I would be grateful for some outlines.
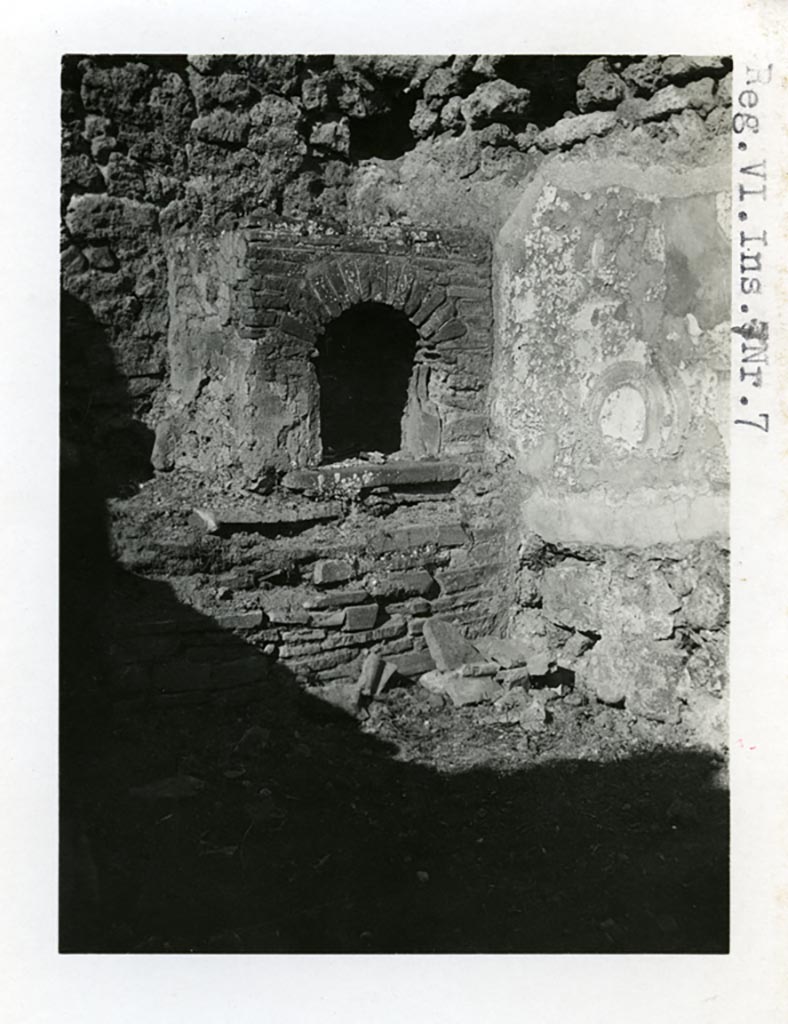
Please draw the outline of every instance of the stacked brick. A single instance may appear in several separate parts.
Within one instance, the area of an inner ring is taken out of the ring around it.
[[[237,330],[242,337],[257,339],[276,360],[286,353],[295,360],[309,360],[313,347],[327,324],[355,305],[379,302],[403,313],[419,331],[414,385],[422,407],[420,436],[412,443],[425,454],[460,455],[479,454],[484,444],[486,422],[486,395],[492,356],[491,265],[489,243],[470,232],[370,228],[347,235],[326,224],[290,222],[266,217],[247,230],[247,271],[238,299]]]
[[[184,695],[199,699],[212,691],[251,696],[277,663],[299,681],[314,684],[356,681],[365,656],[372,650],[393,662],[402,676],[412,678],[434,667],[422,631],[429,620],[451,621],[471,638],[493,632],[502,615],[503,531],[478,514],[468,515],[457,499],[464,485],[454,480],[439,497],[413,492],[426,500],[407,503],[408,492],[372,488],[358,501],[403,500],[404,518],[375,519],[357,511],[355,521],[337,502],[333,521],[316,523],[308,517],[325,518],[332,503],[299,496],[300,521],[308,527],[295,538],[290,535],[295,519],[284,517],[278,527],[270,515],[263,524],[238,513],[231,520],[203,511],[193,518],[187,535],[170,540],[152,538],[141,517],[132,516],[114,521],[114,546],[121,566],[152,581],[181,581],[180,600],[171,619],[140,619],[151,614],[149,601],[127,604],[115,616],[111,673],[119,696],[179,700]],[[182,597],[185,580],[192,597],[191,610]],[[139,533],[123,531],[133,523],[144,525]]]

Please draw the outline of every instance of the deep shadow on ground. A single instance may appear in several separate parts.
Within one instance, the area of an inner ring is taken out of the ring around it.
[[[594,760],[566,756],[571,737],[601,732],[601,707],[557,708],[551,732],[534,741],[518,727],[487,724],[477,709],[435,709],[419,686],[394,690],[363,724],[303,692],[262,656],[258,700],[236,705],[232,691],[193,706],[127,708],[94,697],[67,705],[62,741],[64,826],[60,949],[102,952],[724,952],[727,948],[727,792],[717,784],[719,762],[704,752],[611,742]],[[163,612],[169,587],[121,577],[114,588],[150,591],[157,615]],[[228,637],[228,660],[250,653],[243,641]],[[184,793],[157,792],[156,784],[175,778]]]
[[[659,730],[629,736],[621,712],[557,701],[550,730],[533,740],[514,726],[493,725],[474,709],[436,709],[418,687],[395,690],[362,724],[302,692],[288,676],[231,634],[223,635],[228,691],[197,705],[130,707],[109,698],[105,658],[118,617],[186,618],[199,628],[200,614],[179,604],[166,584],[124,574],[110,559],[104,517],[105,498],[133,487],[149,472],[148,439],[122,396],[103,333],[86,310],[70,300],[64,304],[63,366],[63,434],[66,446],[61,493],[61,949],[65,952],[725,952],[728,944],[728,800],[714,755],[657,743]],[[256,701],[234,703],[232,664],[260,657]],[[175,777],[180,794],[144,788]]]

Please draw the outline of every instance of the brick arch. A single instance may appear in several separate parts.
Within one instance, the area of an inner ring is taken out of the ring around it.
[[[313,339],[341,314],[362,303],[377,302],[403,313],[416,328],[422,345],[427,346],[459,338],[467,334],[467,327],[457,313],[457,300],[427,274],[414,270],[407,257],[385,257],[356,254],[339,254],[307,267],[301,282],[292,290],[290,306],[291,314]]]

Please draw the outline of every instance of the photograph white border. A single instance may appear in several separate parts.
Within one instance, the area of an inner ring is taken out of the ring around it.
[[[2,196],[4,236],[0,279],[10,355],[0,375],[0,461],[4,512],[0,629],[5,698],[0,730],[3,752],[1,842],[0,1017],[12,1024],[294,1021],[456,1022],[471,1021],[606,1024],[611,1021],[774,1024],[788,1012],[788,765],[786,754],[788,635],[788,505],[786,490],[788,364],[785,347],[787,206],[785,178],[788,47],[788,12],[782,0],[668,0],[513,2],[402,0],[385,8],[368,0],[266,2],[234,9],[201,2],[79,3],[19,5],[5,12]],[[713,53],[775,66],[775,79],[768,106],[769,236],[764,303],[771,323],[768,385],[763,393],[771,415],[768,439],[732,430],[732,878],[731,954],[724,956],[103,956],[57,955],[57,524],[59,65],[62,52],[239,53]]]

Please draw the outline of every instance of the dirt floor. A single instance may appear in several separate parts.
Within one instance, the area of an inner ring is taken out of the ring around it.
[[[728,797],[724,760],[658,723],[636,722],[625,712],[572,696],[550,702],[551,721],[537,735],[495,720],[488,706],[452,708],[416,684],[394,689],[359,721],[300,691],[292,681],[274,672],[254,702],[235,706],[227,696],[194,706],[126,710],[118,706],[68,716],[63,728],[62,951],[147,952],[726,952],[728,940]]]

